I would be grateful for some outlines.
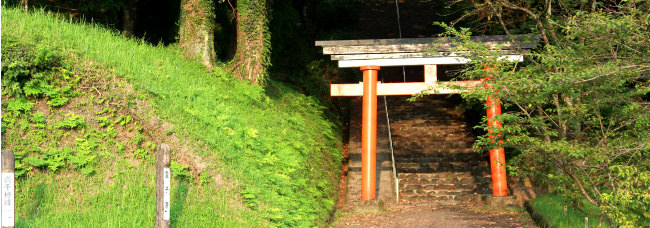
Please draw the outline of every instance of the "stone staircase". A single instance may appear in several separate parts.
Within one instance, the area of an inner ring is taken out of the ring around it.
[[[469,129],[460,110],[455,109],[457,102],[451,101],[445,96],[435,95],[421,98],[414,102],[405,102],[406,97],[389,97],[388,102],[396,161],[397,172],[399,178],[400,198],[407,200],[430,200],[445,201],[463,200],[475,194],[485,194],[491,192],[491,184],[489,162],[488,157],[473,151],[472,146],[474,138]]]

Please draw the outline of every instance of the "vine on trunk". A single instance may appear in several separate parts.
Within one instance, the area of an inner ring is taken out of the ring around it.
[[[269,24],[269,20],[270,2],[266,0],[259,1],[253,0],[241,0],[237,2],[236,18],[237,16],[237,50],[234,58],[231,64],[230,69],[234,75],[242,80],[250,80],[252,84],[265,85],[268,75],[267,68],[271,65],[270,56],[271,50]]]

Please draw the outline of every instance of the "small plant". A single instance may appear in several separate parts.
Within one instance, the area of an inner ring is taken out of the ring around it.
[[[84,119],[83,118],[78,116],[73,113],[68,113],[70,114],[67,114],[65,119],[61,121],[56,123],[55,126],[56,128],[65,129],[69,130],[74,129],[84,128],[86,123]]]
[[[189,178],[192,178],[192,174],[189,170],[189,166],[180,164],[173,160],[171,162],[170,168],[173,176],[179,179],[180,180],[189,180]]]
[[[99,143],[93,140],[89,140],[82,138],[77,138],[75,141],[76,153],[69,156],[69,159],[75,168],[81,169],[83,175],[87,176],[92,174],[95,172],[93,166],[96,161],[96,155],[95,150]]]
[[[139,148],[135,150],[133,155],[135,158],[144,159],[148,158],[148,157],[149,154],[147,150],[140,148]]]
[[[109,117],[99,117],[97,120],[98,124],[102,127],[105,127],[110,125],[111,123],[111,119],[110,121]]]
[[[118,124],[122,126],[124,126],[129,123],[130,123],[132,119],[131,116],[129,116],[119,115],[113,123],[114,124]]]
[[[210,182],[211,176],[206,172],[208,171],[204,171],[200,174],[200,178],[199,183],[202,185],[208,184]]]
[[[140,143],[142,143],[144,139],[144,135],[142,135],[139,131],[131,138],[130,142],[135,145],[140,145]]]

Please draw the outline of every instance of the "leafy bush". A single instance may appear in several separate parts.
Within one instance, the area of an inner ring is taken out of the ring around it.
[[[72,73],[63,65],[62,57],[58,54],[45,47],[39,48],[34,51],[33,49],[22,45],[14,41],[10,36],[2,40],[3,51],[2,74],[3,95],[18,99],[18,102],[9,102],[14,105],[8,107],[15,111],[26,111],[28,107],[20,104],[24,104],[24,98],[29,97],[40,98],[45,97],[49,99],[48,104],[53,107],[59,107],[67,103],[71,97],[77,96],[79,94],[72,91],[72,87],[80,78]]]
[[[484,100],[489,96],[497,96],[502,102],[507,112],[497,118],[504,123],[502,129],[490,129],[503,145],[497,145],[487,136],[480,139],[477,145],[488,149],[503,146],[509,147],[519,152],[518,156],[509,159],[509,168],[511,172],[535,177],[542,182],[547,184],[549,189],[578,203],[584,199],[597,206],[610,217],[614,226],[635,227],[646,225],[650,222],[650,159],[650,108],[648,104],[650,65],[650,34],[648,16],[650,5],[631,1],[625,1],[612,5],[599,5],[591,11],[582,11],[577,4],[567,8],[552,8],[549,2],[536,2],[532,19],[538,23],[534,31],[541,34],[542,48],[529,53],[527,62],[522,65],[497,60],[502,53],[470,40],[468,28],[459,31],[443,24],[448,30],[447,35],[460,37],[461,45],[457,46],[458,50],[472,50],[472,67],[465,72],[465,77],[476,80],[485,78],[489,89],[479,90],[464,96]],[[500,6],[513,9],[505,0]],[[535,11],[542,8],[549,11]]]

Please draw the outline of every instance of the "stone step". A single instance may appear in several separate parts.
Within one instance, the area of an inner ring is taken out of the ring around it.
[[[471,148],[475,140],[472,138],[465,136],[446,136],[424,135],[422,136],[394,135],[393,140],[394,144],[414,144],[427,145],[433,147],[446,146],[444,145],[455,146],[462,145],[460,146]]]
[[[405,124],[397,122],[391,122],[391,131],[399,131],[404,130],[408,131],[437,132],[458,132],[462,133],[467,131],[468,129],[462,125],[458,125],[454,126],[452,122],[435,122],[419,124]]]
[[[480,153],[476,153],[471,149],[458,149],[454,150],[451,150],[438,153],[432,152],[434,151],[413,153],[396,154],[395,158],[397,162],[417,162],[415,161],[432,162],[437,161],[442,162],[465,161],[488,161],[487,157]],[[414,151],[408,151],[411,152],[416,152]]]
[[[398,143],[394,141],[393,148],[396,150],[408,152],[412,151],[412,153],[425,154],[433,154],[437,153],[441,154],[448,153],[462,153],[473,152],[472,145],[471,143],[455,142],[457,143],[450,143],[442,145],[428,145],[421,143],[402,143],[398,144]]]
[[[425,174],[421,173],[399,173],[400,181],[399,186],[401,198],[409,200],[461,200],[475,194],[482,194],[489,193],[490,189],[490,176],[474,176],[470,173],[466,172],[457,172],[455,173],[429,173]]]
[[[461,180],[453,179],[436,179],[419,181],[411,180],[400,180],[400,189],[405,190],[423,189],[424,190],[474,190],[480,187],[487,187],[483,185],[490,184],[490,178],[486,177],[481,177],[479,178],[470,178]]]
[[[424,173],[447,172],[477,171],[473,173],[479,173],[483,170],[485,170],[489,167],[487,163],[480,163],[472,164],[461,162],[456,163],[431,163],[427,164],[413,163],[397,163],[396,168],[398,172],[407,173]]]
[[[425,201],[423,200],[432,201],[460,201],[464,200],[469,199],[471,195],[439,195],[435,196],[417,195],[402,195],[401,194],[400,199],[411,201]]]
[[[432,96],[419,99],[415,102],[404,102],[404,98],[388,98],[396,166],[398,172],[400,193],[402,199],[413,200],[448,200],[452,201],[466,198],[474,194],[478,194],[489,191],[491,181],[490,174],[489,159],[481,153],[477,153],[472,149],[475,139],[470,131],[471,127],[466,124],[461,110],[457,109],[454,101],[440,97]]]
[[[436,172],[434,173],[398,173],[398,178],[400,179],[400,183],[404,182],[405,183],[415,182],[420,183],[433,183],[432,180],[443,180],[447,179],[461,181],[468,181],[474,179],[486,180],[484,178],[490,178],[489,172],[483,175],[477,175],[476,173],[468,172]]]

